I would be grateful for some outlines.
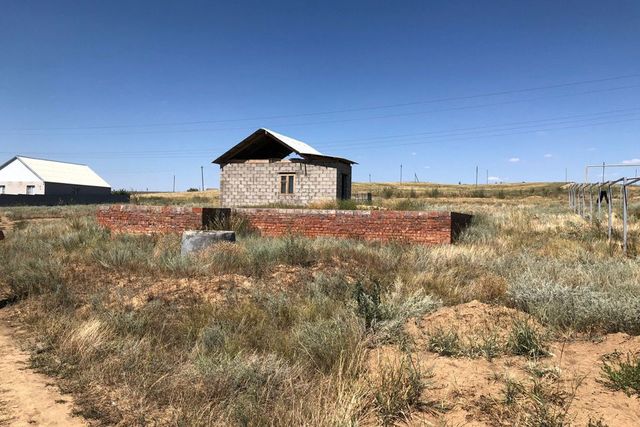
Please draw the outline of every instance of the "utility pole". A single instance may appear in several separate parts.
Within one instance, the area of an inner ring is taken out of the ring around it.
[[[369,183],[371,183],[371,175],[369,172]]]
[[[415,182],[418,183],[419,183],[419,179],[418,178],[417,173],[414,172]]]
[[[402,183],[402,174],[403,166],[404,165],[400,164],[400,183]]]
[[[486,183],[488,186],[489,182],[489,172],[487,168],[486,173]]]
[[[201,166],[201,179],[202,187],[202,191],[204,191],[204,177],[203,166]]]
[[[565,168],[565,183],[568,183],[568,168]]]
[[[605,176],[605,162],[603,162],[602,171],[602,181],[604,184]]]
[[[478,166],[476,166],[475,175],[475,185],[477,188],[478,184]]]
[[[174,173],[173,178],[173,191],[175,194],[175,184],[176,178]]]

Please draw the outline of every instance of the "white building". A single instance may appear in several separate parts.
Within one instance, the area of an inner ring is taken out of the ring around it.
[[[110,194],[111,186],[86,165],[16,156],[0,166],[0,194],[18,195],[22,194],[33,195],[95,195]]]

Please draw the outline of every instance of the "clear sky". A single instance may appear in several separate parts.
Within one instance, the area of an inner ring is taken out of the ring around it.
[[[401,163],[405,180],[473,183],[477,164],[481,182],[489,175],[493,181],[563,181],[567,167],[570,181],[582,179],[585,163],[640,161],[640,1],[452,1],[218,1],[58,1],[2,0],[0,18],[0,156],[7,159],[18,154],[89,164],[116,188],[170,190],[174,173],[178,189],[200,186],[200,167],[204,165],[206,187],[218,186],[218,167],[210,161],[261,126],[307,142],[324,153],[353,159],[355,180],[399,181]]]

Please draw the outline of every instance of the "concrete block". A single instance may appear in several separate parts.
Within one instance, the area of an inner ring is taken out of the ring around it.
[[[235,242],[236,240],[234,231],[186,231],[182,233],[181,248],[181,255],[186,255],[190,253],[204,249],[214,244],[222,241]]]

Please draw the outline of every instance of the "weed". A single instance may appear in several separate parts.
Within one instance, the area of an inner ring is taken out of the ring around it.
[[[507,345],[511,353],[515,355],[522,355],[531,358],[543,357],[549,355],[548,345],[544,336],[532,326],[531,321],[520,319],[513,322]]]
[[[410,356],[404,356],[399,363],[387,362],[382,364],[377,381],[373,388],[376,411],[383,426],[393,425],[399,419],[409,419],[412,410],[419,408],[422,402],[421,397],[423,391],[427,386],[426,379],[430,374],[424,374]]]
[[[622,360],[618,357],[609,362],[605,361],[602,367],[603,375],[605,379],[605,384],[613,390],[622,390],[627,396],[636,395],[640,395],[640,358],[636,355],[626,354],[626,360]]]
[[[371,329],[376,323],[382,319],[384,315],[381,303],[381,291],[379,283],[373,283],[368,290],[362,282],[358,282],[355,286],[354,291],[354,296],[357,306],[357,314],[363,318],[366,329]]]
[[[428,350],[439,354],[443,356],[457,356],[461,355],[463,351],[459,336],[457,332],[453,330],[446,331],[442,329],[436,329],[429,337],[427,346]]]
[[[514,379],[510,378],[506,378],[504,382],[504,387],[503,391],[505,404],[510,405],[515,404],[517,400],[520,396],[524,394],[525,390],[524,386],[519,382]]]
[[[486,359],[486,360],[491,361],[495,358],[503,353],[503,345],[499,340],[497,334],[493,333],[483,334],[480,338],[480,342],[472,349],[472,354],[478,354]]]

